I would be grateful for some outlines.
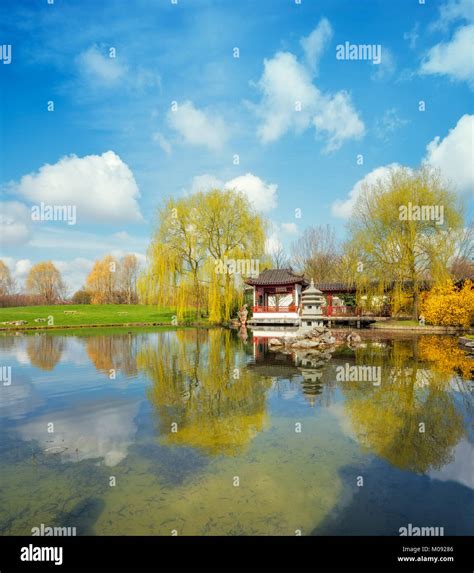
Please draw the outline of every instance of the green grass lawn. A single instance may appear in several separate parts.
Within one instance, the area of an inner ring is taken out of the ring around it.
[[[168,323],[172,326],[173,309],[159,308],[154,306],[138,305],[49,305],[43,306],[0,308],[0,322],[22,320],[29,321],[24,327],[48,327],[48,322],[35,323],[33,319],[53,317],[53,326],[77,326],[103,324],[108,325],[119,325],[129,323]],[[191,314],[189,320],[183,322],[194,321]],[[0,325],[1,329],[8,325]],[[75,311],[72,315],[69,311]],[[19,328],[14,326],[10,328]]]
[[[382,322],[384,323],[379,323],[383,326],[399,326],[414,327],[418,327],[420,326],[418,321],[414,320],[406,319],[390,319],[386,321]]]

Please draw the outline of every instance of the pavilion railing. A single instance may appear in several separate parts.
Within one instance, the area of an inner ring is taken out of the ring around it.
[[[322,306],[321,308],[323,316],[360,316],[361,312],[359,308],[355,307],[343,306]]]
[[[254,305],[253,308],[253,313],[285,313],[298,312],[298,305],[280,306],[270,306]]]

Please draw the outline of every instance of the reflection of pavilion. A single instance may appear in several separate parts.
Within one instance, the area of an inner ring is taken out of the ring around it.
[[[285,352],[271,351],[268,348],[268,338],[264,337],[254,337],[253,341],[254,347],[254,363],[249,364],[249,368],[263,376],[293,380],[297,378],[301,385],[304,396],[312,407],[315,403],[317,398],[322,392],[323,388],[322,383],[322,379],[324,368],[328,362],[320,353],[312,353],[298,350],[298,351]]]

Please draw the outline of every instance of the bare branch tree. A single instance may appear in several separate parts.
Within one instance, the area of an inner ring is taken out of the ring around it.
[[[298,272],[304,272],[306,277],[314,279],[315,283],[332,281],[340,279],[340,271],[341,251],[340,246],[333,228],[328,225],[307,228],[299,239],[294,242],[291,249],[292,255],[291,261]]]

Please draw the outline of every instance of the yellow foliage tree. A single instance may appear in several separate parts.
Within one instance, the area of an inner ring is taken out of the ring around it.
[[[12,294],[14,290],[15,286],[15,282],[11,275],[10,271],[8,267],[4,262],[5,261],[0,260],[0,296]]]
[[[468,327],[474,323],[474,296],[473,283],[467,279],[461,289],[457,289],[451,280],[442,285],[433,287],[429,292],[424,294],[421,305],[421,310],[426,322],[433,325],[448,326],[457,326]]]
[[[42,296],[48,304],[55,302],[65,296],[66,286],[62,279],[60,272],[51,261],[36,263],[31,269],[26,280],[26,287],[28,291]]]
[[[411,295],[412,318],[418,319],[420,292],[425,281],[430,280],[440,284],[448,278],[447,264],[456,251],[453,238],[463,225],[462,208],[454,193],[450,191],[437,172],[426,165],[415,171],[405,168],[391,168],[386,176],[370,183],[363,184],[352,212],[349,225],[350,239],[348,243],[348,252],[358,263],[356,282],[359,290],[363,287],[362,283],[388,285],[398,285]]]
[[[115,302],[115,296],[117,281],[117,261],[111,255],[107,255],[101,260],[95,261],[94,265],[86,280],[88,288],[91,294],[91,300],[92,304],[110,304]]]
[[[263,257],[265,238],[265,222],[254,210],[246,197],[235,190],[219,190],[215,189],[179,199],[170,199],[158,213],[158,224],[148,251],[148,266],[137,283],[142,302],[175,307],[178,319],[184,318],[195,312],[198,317],[206,310],[210,321],[216,323],[230,319],[236,308],[242,303],[242,266]]]

